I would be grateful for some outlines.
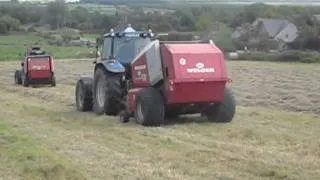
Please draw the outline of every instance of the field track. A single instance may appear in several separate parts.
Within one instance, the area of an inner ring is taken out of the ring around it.
[[[92,113],[75,112],[75,98],[74,93],[76,81],[81,75],[92,75],[93,64],[91,60],[72,61],[68,60],[57,60],[56,64],[57,78],[57,87],[30,87],[26,88],[13,84],[13,72],[19,66],[19,62],[0,62],[0,180],[21,179],[179,179],[219,179],[223,180],[234,179],[320,179],[320,64],[295,64],[239,61],[228,62],[228,68],[233,81],[231,87],[235,94],[238,106],[235,120],[228,124],[212,124],[203,119],[192,117],[182,117],[165,126],[153,128],[145,128],[132,122],[125,124],[120,123],[117,117],[97,116]]]

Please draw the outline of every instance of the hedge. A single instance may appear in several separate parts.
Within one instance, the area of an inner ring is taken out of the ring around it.
[[[320,53],[316,51],[303,51],[291,50],[289,51],[272,53],[262,52],[258,52],[242,53],[238,54],[238,60],[246,60],[265,61],[275,61],[290,62],[294,62],[313,63],[320,63]]]

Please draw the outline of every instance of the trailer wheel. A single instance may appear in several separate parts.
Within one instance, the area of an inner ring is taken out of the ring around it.
[[[156,89],[150,87],[142,90],[137,94],[136,99],[136,108],[134,113],[136,121],[140,124],[144,126],[158,126],[164,121],[165,113],[165,109],[163,99],[161,95]]]
[[[104,70],[105,69],[99,68],[96,71],[94,78],[93,91],[93,108],[95,113],[100,115],[104,113],[107,115],[116,115],[118,114],[120,110],[121,96],[121,86],[120,81],[121,79],[119,74],[109,73]]]
[[[236,108],[236,104],[235,99],[232,92],[229,88],[225,88],[224,97],[223,101],[221,103],[214,105],[213,105],[210,107],[208,109],[205,113],[209,121],[213,122],[217,122],[226,123],[231,122],[235,114]]]
[[[92,78],[82,78],[77,82],[76,87],[75,95],[76,97],[76,106],[78,111],[88,111],[92,110],[93,103],[92,100],[92,82],[93,82]]]
[[[16,84],[22,84],[21,73],[18,69],[17,71],[16,69],[14,77],[15,83]]]

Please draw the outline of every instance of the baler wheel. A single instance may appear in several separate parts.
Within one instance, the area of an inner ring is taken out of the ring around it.
[[[93,82],[92,78],[82,78],[77,82],[75,95],[76,97],[76,106],[78,111],[88,111],[92,110],[93,103],[92,100],[92,82]]]
[[[53,75],[51,81],[51,86],[54,87],[56,86],[56,80],[55,75]]]
[[[16,84],[22,84],[21,73],[18,69],[17,71],[16,69],[14,77],[15,83]]]
[[[103,69],[99,67],[96,71],[94,79],[93,90],[93,108],[95,113],[100,115],[104,113],[107,115],[116,115],[118,114],[120,110],[121,98],[121,82],[120,84],[121,77],[119,74],[115,74],[107,72]]]
[[[217,122],[226,123],[231,122],[235,114],[236,108],[236,104],[235,99],[232,92],[229,88],[225,88],[224,96],[224,100],[221,103],[213,105],[214,106],[209,107],[205,113],[209,121],[213,122]]]
[[[136,121],[140,124],[144,126],[158,126],[164,121],[165,115],[165,109],[163,99],[161,95],[156,89],[150,87],[142,90],[137,94],[136,99],[136,109],[134,113]]]
[[[24,87],[28,87],[29,85],[28,77],[26,75],[22,75],[22,84]]]

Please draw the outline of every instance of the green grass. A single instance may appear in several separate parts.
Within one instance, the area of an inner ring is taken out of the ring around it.
[[[18,176],[26,180],[39,179],[86,179],[84,172],[80,172],[77,167],[73,166],[65,159],[61,156],[52,151],[42,144],[39,144],[31,138],[19,131],[11,125],[5,124],[2,120],[0,123],[0,157],[5,164],[1,164],[7,166],[6,169],[14,169],[14,172],[5,172],[8,173],[15,174],[12,176]]]
[[[85,33],[84,35],[83,33],[83,38],[84,38],[95,41],[97,37],[102,36],[99,34],[91,34]]]
[[[119,122],[118,117],[104,116],[98,116],[89,112],[83,113],[75,111],[75,85],[80,75],[92,75],[93,63],[85,61],[56,61],[57,87],[24,88],[13,84],[13,71],[16,66],[16,62],[0,62],[0,69],[0,114],[4,117],[1,121],[5,130],[26,138],[20,143],[27,143],[34,153],[47,160],[44,167],[50,167],[61,166],[63,176],[56,176],[57,180],[62,179],[71,172],[80,177],[84,176],[90,179],[181,179],[185,180],[198,179],[234,179],[245,180],[249,179],[274,180],[286,179],[295,180],[301,179],[316,180],[320,178],[320,144],[319,137],[320,133],[319,108],[319,65],[303,64],[295,64],[267,62],[233,61],[227,63],[233,82],[232,88],[235,93],[237,102],[237,109],[235,119],[230,123],[225,124],[217,123],[210,123],[203,119],[196,117],[182,117],[169,124],[161,127],[149,128],[138,125],[132,121],[126,124]],[[0,150],[0,175],[4,168],[6,172],[23,169],[29,163],[33,170],[23,175],[36,179],[40,176],[33,162],[17,163],[21,158],[16,154],[23,154],[23,158],[29,155],[30,149],[20,146],[14,146],[5,152]],[[20,149],[19,153],[9,153],[13,148]],[[45,168],[51,173],[53,168]],[[4,179],[11,179],[5,174]]]
[[[43,49],[53,55],[55,59],[56,58],[58,59],[65,58],[83,58],[88,57],[89,52],[95,49],[93,48],[84,47],[60,46],[48,45],[45,40],[45,39],[39,36],[32,34],[24,34],[26,35],[18,34],[13,34],[5,36],[0,36],[0,61],[15,60],[20,60],[22,59],[27,47],[36,43],[40,44]],[[96,35],[86,35],[86,37],[90,37],[90,39]]]

